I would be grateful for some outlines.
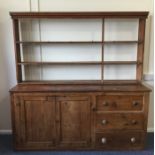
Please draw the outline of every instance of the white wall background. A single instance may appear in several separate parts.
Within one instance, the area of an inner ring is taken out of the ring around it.
[[[9,94],[8,90],[16,84],[15,65],[14,53],[13,40],[12,26],[11,19],[9,15],[9,11],[30,11],[30,7],[34,11],[38,11],[38,5],[40,11],[151,11],[148,20],[147,18],[146,35],[145,57],[144,72],[146,74],[153,74],[153,0],[116,0],[76,0],[40,0],[39,6],[37,0],[33,0],[31,1],[27,0],[23,1],[19,0],[0,0],[0,131],[9,131],[11,128]],[[151,95],[150,109],[149,114],[149,121],[148,128],[151,129],[153,128],[153,95]],[[148,84],[153,86],[153,82],[148,82]]]

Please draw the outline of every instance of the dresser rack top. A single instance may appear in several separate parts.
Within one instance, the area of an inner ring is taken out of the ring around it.
[[[147,18],[147,17],[149,13],[148,11],[143,11],[141,12],[10,12],[10,14],[13,19],[24,18]]]

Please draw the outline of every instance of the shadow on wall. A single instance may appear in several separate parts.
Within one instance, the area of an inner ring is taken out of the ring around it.
[[[0,103],[0,130],[10,130],[11,128],[11,117],[10,102],[8,94],[7,96],[6,96],[3,98],[1,98]]]
[[[0,74],[1,72],[0,79],[0,130],[7,130],[11,128],[10,108],[9,89],[16,83],[15,80],[15,69],[14,56],[13,37],[12,26],[11,19],[9,16],[9,12],[4,11],[0,10],[3,12],[5,12],[3,15],[2,19],[0,14],[1,21],[0,24]],[[4,18],[5,17],[7,18]]]

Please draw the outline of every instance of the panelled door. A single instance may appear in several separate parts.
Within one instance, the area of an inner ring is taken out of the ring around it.
[[[32,94],[34,95],[26,95],[14,96],[14,103],[13,101],[14,106],[15,116],[15,126],[14,126],[16,137],[16,144],[18,147],[22,146],[35,149],[36,148],[40,149],[44,148],[50,148],[54,146],[56,137],[55,122],[55,97],[38,96],[36,93],[36,95]]]
[[[78,147],[87,147],[90,145],[91,137],[91,133],[90,135],[91,129],[90,110],[90,97],[88,96],[60,96],[56,97],[56,110],[57,116],[56,114],[57,130],[58,139],[57,143],[59,146],[60,147],[67,147],[71,148]]]

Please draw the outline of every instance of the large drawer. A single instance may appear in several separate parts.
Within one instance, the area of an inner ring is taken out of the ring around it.
[[[132,129],[136,130],[135,129],[139,130],[144,129],[144,123],[143,114],[141,113],[114,113],[110,112],[108,113],[104,112],[106,113],[96,113],[96,129],[97,131],[101,131],[101,132],[105,129]]]
[[[98,147],[106,149],[123,149],[121,150],[128,149],[135,149],[137,148],[142,149],[144,146],[145,137],[145,133],[141,131],[116,131],[114,132],[108,132],[100,133],[96,133],[96,139],[95,143],[96,147]]]
[[[97,110],[100,111],[122,111],[127,110],[125,111],[129,110],[136,111],[142,110],[143,106],[143,95],[99,95],[101,96],[97,96],[96,101]]]

